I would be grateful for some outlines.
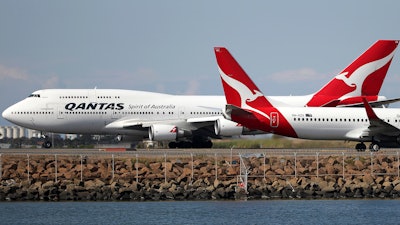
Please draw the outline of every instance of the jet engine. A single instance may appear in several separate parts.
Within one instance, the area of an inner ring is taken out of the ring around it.
[[[167,141],[176,140],[179,138],[184,136],[184,131],[179,129],[174,125],[156,124],[154,124],[150,127],[149,132],[149,139],[152,141]]]
[[[215,134],[219,136],[228,136],[226,137],[233,136],[242,135],[244,130],[243,126],[235,122],[229,120],[223,119],[219,119],[215,121],[214,126]]]

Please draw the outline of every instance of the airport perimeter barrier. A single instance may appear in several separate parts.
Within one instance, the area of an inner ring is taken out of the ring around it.
[[[193,183],[196,179],[223,180],[261,178],[265,181],[276,178],[325,177],[353,177],[369,175],[374,176],[387,176],[400,178],[399,150],[382,150],[378,152],[358,152],[350,150],[326,150],[304,149],[294,150],[264,149],[250,150],[240,149],[220,151],[216,149],[202,152],[198,151],[190,152],[190,150],[179,152],[158,151],[148,152],[97,152],[91,151],[84,154],[41,154],[22,154],[4,153],[0,154],[0,180],[30,181],[34,179],[59,181],[63,179],[78,179],[82,181],[94,179],[100,179],[106,182],[116,179],[140,182],[157,179],[167,182],[174,179],[181,179],[185,177]]]

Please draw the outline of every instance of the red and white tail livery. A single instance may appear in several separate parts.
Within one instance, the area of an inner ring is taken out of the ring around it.
[[[227,61],[220,58],[223,63],[219,62],[220,70],[220,74],[223,87],[227,102],[226,109],[224,114],[227,119],[231,120],[251,129],[256,129],[285,136],[298,138],[320,140],[343,140],[356,141],[361,142],[356,145],[356,150],[365,150],[366,146],[363,142],[371,142],[370,149],[377,150],[381,147],[400,147],[400,109],[379,108],[373,109],[364,96],[359,96],[365,108],[357,107],[310,107],[288,106],[276,105],[269,97],[265,96],[240,66],[231,67],[225,68]],[[223,49],[219,48],[215,48],[216,55]]]
[[[248,128],[261,130],[272,133],[277,133],[292,137],[297,137],[296,133],[285,118],[274,107],[250,78],[240,66],[233,58],[230,54],[223,54],[228,51],[224,48],[217,48],[215,50],[220,71],[221,79],[227,103],[225,114],[226,117],[231,120],[248,127]],[[224,67],[224,71],[220,69]],[[264,125],[268,123],[268,127]]]
[[[353,62],[343,70],[340,74],[336,76],[322,88],[314,94],[303,96],[267,96],[272,100],[283,102],[288,105],[297,106],[322,107],[349,106],[357,105],[362,106],[362,97],[375,106],[379,106],[400,100],[398,99],[387,100],[385,96],[379,96],[379,92],[388,70],[399,42],[398,40],[380,40],[375,43]],[[234,72],[246,73],[225,47],[216,47],[215,52],[220,74],[225,77]],[[235,99],[237,96],[231,96]]]
[[[398,40],[380,40],[375,43],[335,77],[327,84],[324,87],[314,94],[310,101],[305,105],[310,106],[329,106],[346,105],[359,104],[362,100],[359,96],[365,96],[370,101],[377,101],[380,89],[382,85],[390,65],[399,42]]]

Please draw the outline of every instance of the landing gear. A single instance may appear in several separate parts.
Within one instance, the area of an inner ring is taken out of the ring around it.
[[[173,141],[175,142],[170,142],[168,145],[169,148],[192,148],[192,143],[188,141],[181,141],[177,142]]]
[[[372,152],[376,152],[380,150],[380,146],[379,143],[375,142],[372,142],[369,146],[369,150]],[[366,149],[366,145],[362,142],[357,144],[356,145],[355,149],[360,152],[364,152]]]
[[[212,146],[212,142],[209,140],[204,140],[206,141],[197,142],[193,142],[192,145],[193,148],[211,148]]]
[[[366,150],[366,145],[362,142],[357,144],[356,145],[355,149],[360,152],[362,152]]]
[[[170,148],[210,148],[212,147],[212,143],[211,140],[206,140],[202,141],[193,141],[195,142],[189,141],[182,141],[176,142],[174,141],[169,143],[168,146]]]
[[[123,136],[119,134],[115,137],[115,139],[117,142],[121,142],[123,140]]]
[[[52,147],[52,142],[47,140],[43,142],[42,147],[47,148],[47,149]]]
[[[49,136],[48,137],[47,133],[41,133],[41,138],[45,139],[44,140],[44,142],[42,144],[42,148],[46,148],[47,149],[52,147],[52,141],[50,141]]]
[[[372,142],[374,143],[371,143],[369,147],[370,151],[374,151],[375,152],[380,150],[380,147],[378,143]]]

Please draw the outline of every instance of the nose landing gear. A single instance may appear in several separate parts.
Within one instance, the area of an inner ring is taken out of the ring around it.
[[[44,140],[43,144],[42,142],[42,147],[47,149],[52,147],[52,143],[49,139],[49,136],[45,133],[41,133],[41,136]]]

